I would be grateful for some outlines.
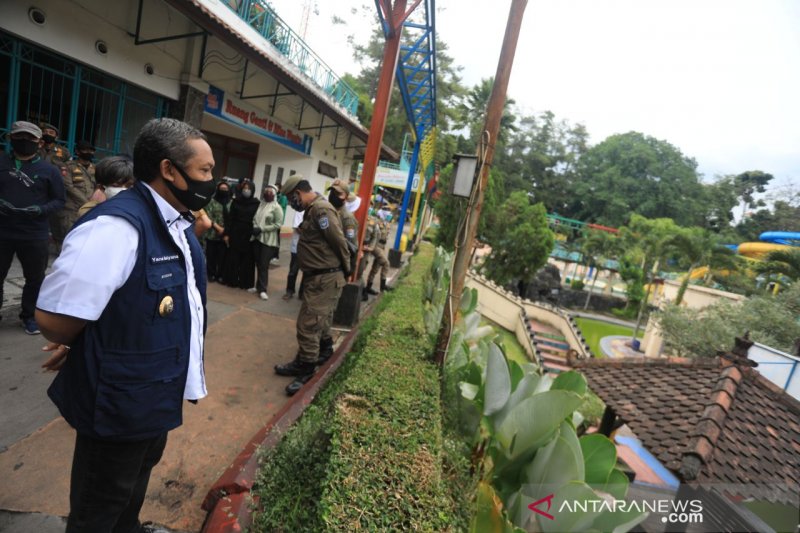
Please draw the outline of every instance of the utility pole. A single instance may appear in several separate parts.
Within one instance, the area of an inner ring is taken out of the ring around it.
[[[492,91],[487,108],[486,117],[478,147],[478,180],[477,191],[473,191],[465,213],[464,235],[457,235],[450,294],[446,302],[441,326],[436,346],[436,360],[441,366],[444,362],[453,325],[458,317],[459,306],[482,208],[496,142],[505,105],[508,85],[512,66],[527,0],[512,0],[505,33]]]

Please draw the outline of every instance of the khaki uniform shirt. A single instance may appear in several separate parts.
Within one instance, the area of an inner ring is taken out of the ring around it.
[[[377,225],[376,219],[373,216],[368,219],[367,227],[365,231],[364,244],[364,248],[369,251],[374,250],[378,246],[378,242],[380,237],[380,231]]]
[[[39,154],[42,159],[57,166],[64,166],[71,160],[71,152],[65,147],[57,144],[49,150],[43,147],[39,149]]]
[[[354,248],[356,251],[358,247],[358,243],[357,239],[358,235],[358,223],[354,215],[349,211],[345,205],[344,205],[337,210],[339,214],[345,238]]]
[[[79,208],[87,202],[93,194],[95,186],[95,167],[91,162],[87,167],[77,161],[73,160],[68,162],[66,176],[63,177],[66,198],[64,210],[72,212],[77,212]]]
[[[299,228],[300,234],[297,250],[299,266],[302,271],[322,270],[343,267],[346,271],[350,271],[349,249],[343,233],[341,221],[335,208],[321,195],[317,196],[306,209],[303,221]]]

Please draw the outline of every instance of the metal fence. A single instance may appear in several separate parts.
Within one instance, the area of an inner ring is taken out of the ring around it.
[[[328,94],[340,105],[351,114],[355,116],[358,106],[358,94],[343,80],[318,56],[311,49],[275,12],[265,0],[229,0],[225,4],[246,23],[255,30],[300,69],[302,73],[318,87]]]

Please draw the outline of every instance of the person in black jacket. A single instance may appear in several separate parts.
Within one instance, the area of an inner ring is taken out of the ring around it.
[[[253,288],[255,281],[255,263],[250,240],[253,228],[253,219],[260,202],[255,195],[255,186],[251,180],[245,179],[238,188],[237,194],[231,204],[228,225],[225,229],[224,241],[228,247],[223,274],[223,283],[230,286],[245,289]]]
[[[0,154],[0,306],[3,298],[3,285],[15,254],[19,258],[25,279],[22,296],[20,318],[27,334],[34,335],[40,333],[34,314],[36,302],[48,263],[49,224],[48,216],[63,209],[65,202],[65,195],[61,172],[56,166],[43,160],[37,153],[41,144],[42,133],[39,127],[30,122],[18,121],[13,124],[10,133],[11,153]]]

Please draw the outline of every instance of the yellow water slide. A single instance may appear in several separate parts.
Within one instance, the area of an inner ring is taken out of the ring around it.
[[[762,260],[771,252],[781,250],[787,250],[791,248],[791,246],[761,242],[746,242],[738,245],[737,254],[753,259]]]

